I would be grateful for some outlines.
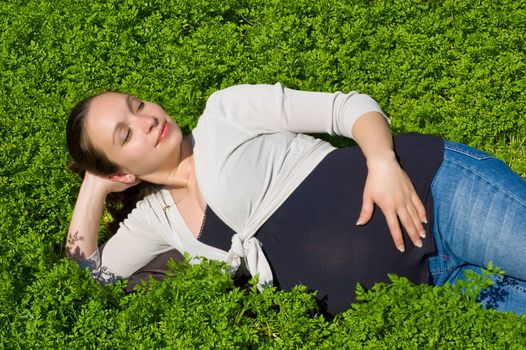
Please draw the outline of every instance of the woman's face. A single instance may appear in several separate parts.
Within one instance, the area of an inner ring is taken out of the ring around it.
[[[122,173],[133,174],[139,179],[148,180],[157,173],[173,170],[179,164],[182,133],[179,127],[159,105],[151,102],[143,101],[135,97],[120,93],[103,93],[91,101],[85,121],[85,132],[90,142],[121,168]]]

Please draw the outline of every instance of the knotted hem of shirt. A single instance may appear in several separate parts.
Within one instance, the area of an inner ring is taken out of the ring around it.
[[[273,286],[273,280],[272,271],[262,249],[261,242],[254,237],[251,237],[244,240],[240,234],[234,234],[232,237],[232,245],[226,257],[226,262],[230,265],[234,272],[238,270],[240,266],[244,263],[252,277],[258,275],[258,280],[257,287],[260,291],[265,288]]]

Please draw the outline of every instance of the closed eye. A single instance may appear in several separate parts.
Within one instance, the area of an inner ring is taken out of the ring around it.
[[[138,105],[137,106],[136,113],[140,111],[144,108],[145,103],[143,101],[139,101]]]
[[[132,136],[132,132],[131,128],[128,128],[126,132],[125,136],[123,140],[123,145],[127,143],[131,138]]]

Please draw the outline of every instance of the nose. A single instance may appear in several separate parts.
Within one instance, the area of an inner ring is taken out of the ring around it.
[[[139,116],[137,119],[138,123],[140,123],[140,128],[147,134],[149,133],[158,126],[160,122],[158,118],[153,116]]]

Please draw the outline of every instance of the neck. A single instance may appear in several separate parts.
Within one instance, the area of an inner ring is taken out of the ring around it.
[[[192,186],[195,182],[194,162],[193,147],[193,141],[191,135],[185,135],[181,143],[180,159],[179,163],[170,176],[170,180],[168,184],[167,184],[169,188],[177,189],[178,188],[187,188]]]
[[[179,164],[172,177],[173,180],[169,186],[167,186],[171,193],[173,198],[176,203],[180,202],[185,199],[194,196],[198,196],[195,198],[199,198],[199,192],[195,176],[195,172],[193,148],[193,141],[191,136],[184,136],[181,146],[181,155]]]
[[[165,186],[167,189],[172,190],[183,189],[195,183],[193,148],[193,140],[191,135],[184,136],[178,148],[178,152],[174,151],[173,158],[167,161],[170,162],[174,161],[174,164],[166,164],[165,168],[142,177],[140,179],[148,182]]]

